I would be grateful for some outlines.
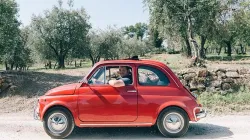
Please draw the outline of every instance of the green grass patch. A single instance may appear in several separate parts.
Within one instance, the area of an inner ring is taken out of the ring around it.
[[[222,113],[228,112],[226,113],[240,112],[248,110],[249,112],[250,104],[250,90],[248,89],[244,91],[235,92],[233,93],[229,93],[225,95],[217,94],[219,93],[214,94],[205,92],[206,93],[201,94],[199,98],[202,105],[208,109],[209,111],[217,113],[224,112]]]

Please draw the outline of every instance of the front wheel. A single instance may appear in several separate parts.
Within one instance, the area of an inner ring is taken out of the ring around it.
[[[75,125],[74,126],[74,121],[72,116],[68,110],[61,108],[56,108],[46,114],[43,123],[43,125],[46,133],[52,138],[58,139],[65,138],[70,135],[73,130]]]
[[[180,137],[184,135],[187,131],[189,126],[189,119],[187,113],[183,110],[179,108],[175,107],[170,107],[172,108],[168,108],[162,111],[159,117],[158,116],[157,125],[159,130],[164,136],[169,137]]]

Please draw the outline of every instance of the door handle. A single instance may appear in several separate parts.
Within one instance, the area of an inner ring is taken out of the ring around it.
[[[129,90],[126,92],[131,93],[136,93],[138,91],[134,90]]]

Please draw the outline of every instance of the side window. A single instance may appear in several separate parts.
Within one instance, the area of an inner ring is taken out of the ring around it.
[[[148,66],[140,66],[138,69],[138,79],[139,85],[146,86],[165,86],[169,85],[170,82],[169,81],[168,77],[160,70],[156,68]]]
[[[105,66],[96,70],[96,71],[88,81],[88,84],[93,85],[101,85],[108,84],[109,80],[123,80],[125,84],[125,85],[129,85],[133,83],[132,72],[132,68],[129,66]]]
[[[102,67],[98,69],[92,76],[88,81],[88,84],[92,85],[97,84],[95,85],[100,84],[105,84],[105,67]]]

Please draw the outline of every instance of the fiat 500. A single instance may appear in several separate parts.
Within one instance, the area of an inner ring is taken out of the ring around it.
[[[164,64],[157,61],[133,59],[128,59],[124,60],[114,60],[102,61],[95,64],[90,72],[80,81],[76,83],[61,86],[50,90],[42,96],[38,98],[37,106],[34,110],[34,118],[42,121],[44,129],[49,136],[53,138],[65,138],[71,134],[75,127],[146,127],[157,126],[160,132],[167,137],[179,137],[184,135],[188,131],[190,121],[196,122],[202,118],[206,117],[206,111],[199,102],[196,95],[192,94],[189,90],[185,88],[175,74]]]

